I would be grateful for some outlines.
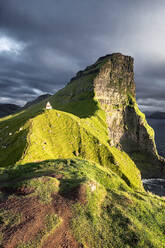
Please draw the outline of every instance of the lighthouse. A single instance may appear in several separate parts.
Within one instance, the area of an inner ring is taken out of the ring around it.
[[[52,109],[52,107],[49,101],[48,103],[47,101],[46,108],[48,110]]]

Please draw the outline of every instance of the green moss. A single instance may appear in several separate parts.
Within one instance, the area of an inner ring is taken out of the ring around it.
[[[126,106],[130,106],[130,107],[134,108],[134,109],[136,113],[140,118],[141,119],[141,123],[143,124],[146,129],[148,134],[149,134],[150,137],[153,141],[154,143],[155,134],[154,136],[154,131],[148,124],[145,117],[145,114],[141,112],[136,102],[136,99],[130,94],[126,95],[128,96],[128,101]]]
[[[143,122],[144,127],[146,128],[147,132],[153,141],[154,142],[155,135],[154,132],[153,128],[150,126],[148,124],[145,117],[145,113],[144,115],[139,109],[137,104],[134,104],[134,107],[135,111],[139,117],[140,117],[142,122]]]
[[[107,195],[101,205],[101,211],[97,214],[96,207],[92,210],[90,206],[92,203],[93,197],[88,198],[88,203],[85,208],[78,204],[73,207],[73,211],[75,215],[72,221],[72,229],[77,240],[87,247],[119,247],[123,248],[128,247],[132,248],[133,247],[139,248],[148,247],[156,248],[165,247],[165,235],[164,237],[165,227],[163,221],[164,217],[163,216],[165,212],[165,199],[163,201],[152,195],[143,194],[143,199],[138,199],[141,195],[140,193],[132,194],[131,192],[117,191],[113,190],[108,192]],[[155,219],[160,208],[161,209],[159,217]]]
[[[115,160],[114,162],[115,166],[114,170],[117,174],[121,176],[121,178],[125,180],[130,187],[136,188],[137,185],[139,189],[140,187],[141,189],[141,176],[140,171],[137,171],[137,173],[134,173],[135,170],[136,172],[136,168],[137,168],[133,161],[130,158],[125,152],[120,151],[114,147],[110,148]],[[121,172],[125,171],[124,172],[124,173]]]
[[[58,192],[59,182],[56,178],[46,177],[41,177],[39,178],[34,178],[29,180],[23,181],[14,185],[13,188],[18,189],[23,187],[29,189],[33,191],[33,195],[38,196],[40,201],[45,204],[49,204],[52,200],[52,196],[51,198],[52,193]],[[32,196],[31,194],[30,196]]]
[[[128,181],[126,182],[133,187],[137,188],[141,187],[141,182],[139,176],[139,172],[132,161],[128,159],[125,160],[120,157],[126,158],[123,153],[118,150],[112,149],[109,145],[108,128],[107,128],[105,112],[100,107],[97,103],[97,109],[94,115],[87,118],[80,118],[72,114],[57,110],[47,110],[36,116],[28,121],[17,130],[19,136],[22,141],[22,144],[20,140],[17,144],[21,144],[18,150],[7,149],[4,158],[2,151],[0,154],[2,154],[1,161],[4,167],[7,166],[13,166],[15,162],[18,164],[23,164],[40,161],[48,159],[69,158],[77,157],[93,161],[109,168],[110,168]],[[14,126],[18,123],[23,116],[20,113],[20,117],[13,117],[13,122],[8,123],[8,133],[14,122]],[[23,132],[27,129],[26,137]],[[12,142],[12,147],[14,147],[15,141]],[[20,157],[20,153],[22,150],[22,157]],[[12,160],[6,158],[8,155]]]

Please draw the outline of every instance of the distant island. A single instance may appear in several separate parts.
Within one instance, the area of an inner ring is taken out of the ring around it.
[[[161,112],[157,111],[158,112],[153,112],[152,114],[148,115],[148,118],[153,119],[165,119],[165,112]]]

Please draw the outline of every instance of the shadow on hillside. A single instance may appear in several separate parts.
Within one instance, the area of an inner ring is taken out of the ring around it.
[[[47,99],[33,106],[29,107],[29,108],[10,117],[5,119],[0,122],[0,128],[2,131],[0,134],[0,140],[2,140],[1,145],[3,149],[2,150],[0,146],[0,164],[4,167],[11,165],[11,167],[18,161],[20,160],[26,148],[29,130],[32,124],[31,119],[43,113],[44,113],[46,105]],[[50,100],[52,105],[55,109],[71,113],[81,118],[91,117],[99,109],[98,104],[93,98],[88,96],[87,98],[81,97],[76,101],[72,101],[67,104],[63,105],[55,104],[57,103]],[[29,122],[29,124],[25,125],[26,122]]]
[[[98,104],[98,102],[93,99],[93,97],[89,98],[84,98],[76,100],[72,100],[67,103],[68,104],[61,105],[56,102],[57,101],[53,102],[52,100],[52,107],[55,109],[66,112],[73,114],[80,118],[88,118],[94,115],[97,110],[99,109]]]
[[[142,176],[142,178],[165,178],[165,163],[159,159],[159,157],[154,156],[150,153],[139,151],[140,152],[136,151],[137,152],[128,153],[128,154],[132,160],[133,160],[137,167],[140,171]]]
[[[140,171],[143,179],[144,178],[161,177],[165,177],[165,172],[163,172],[165,167],[157,155],[152,153],[152,140],[147,130],[143,124],[141,124],[140,119],[135,109],[130,106],[125,107],[124,118],[124,126],[127,127],[123,135],[120,139],[120,143],[121,147],[122,150],[127,153],[134,162]],[[149,150],[150,147],[151,153]]]
[[[24,185],[25,181],[37,178],[43,178],[43,183],[45,179],[42,177],[51,177],[57,179],[59,182],[59,188],[58,193],[65,198],[72,200],[72,198],[77,199],[79,192],[79,187],[82,183],[86,181],[86,176],[82,175],[80,176],[78,173],[79,164],[79,160],[71,159],[57,159],[55,160],[47,160],[40,162],[32,163],[28,163],[23,165],[19,165],[15,168],[11,169],[6,169],[3,174],[0,175],[0,192],[3,192],[7,196],[11,194],[21,195],[22,193],[21,189],[21,185]],[[29,192],[33,192],[32,188],[31,191],[27,190],[27,195]],[[73,167],[68,170],[68,166]],[[75,166],[77,169],[76,171],[74,170]],[[26,192],[25,188],[22,192]]]
[[[23,165],[22,164],[18,165],[14,168],[10,168],[3,171],[4,172],[0,174],[0,186],[7,184],[11,184],[14,182],[16,182],[44,176],[49,176],[68,182],[71,180],[69,179],[65,179],[61,173],[61,171],[67,171],[68,167],[70,166],[78,168],[79,164],[79,160],[77,159],[56,159],[54,160],[47,160],[39,162],[28,163]],[[77,176],[73,172],[72,176],[72,180],[73,179],[77,180]]]
[[[38,104],[34,105],[36,106],[32,106],[25,110],[23,110],[19,112],[14,114],[1,119],[0,126],[1,129],[4,126],[9,126],[11,124],[17,127],[18,129],[21,125],[22,127],[29,119],[33,118],[38,115],[43,113],[44,109],[45,108],[43,108],[45,104],[40,105]]]
[[[29,163],[22,165],[18,165],[14,168],[10,168],[5,170],[4,171],[0,176],[0,180],[1,184],[8,183],[12,182],[14,180],[18,181],[20,180],[29,179],[37,177],[42,177],[40,176],[48,175],[54,172],[54,168],[51,167],[53,166],[46,166],[48,162],[48,164],[53,163],[55,164],[59,162],[61,160],[44,160],[46,161],[38,162]]]

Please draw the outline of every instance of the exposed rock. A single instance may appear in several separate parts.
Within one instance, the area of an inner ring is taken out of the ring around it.
[[[100,103],[102,108],[106,113],[109,132],[110,145],[115,146],[129,152],[144,151],[144,150],[152,154],[156,155],[157,153],[154,140],[154,132],[150,126],[146,123],[145,117],[138,108],[135,98],[135,87],[133,65],[134,61],[132,57],[123,55],[119,53],[115,53],[99,58],[96,63],[88,67],[83,71],[79,71],[76,76],[77,77],[72,78],[68,86],[74,85],[74,91],[70,86],[71,90],[67,91],[68,97],[66,101],[82,100],[82,94],[87,93]]]
[[[63,105],[72,102],[78,102],[86,100],[87,98],[100,103],[102,109],[105,111],[108,126],[109,138],[109,142],[111,146],[114,146],[125,151],[131,155],[137,153],[143,153],[145,157],[141,163],[145,164],[144,160],[148,160],[149,156],[151,161],[147,161],[147,165],[145,169],[149,168],[151,162],[160,164],[157,167],[161,167],[154,139],[154,131],[148,124],[143,113],[140,111],[136,102],[134,75],[134,61],[132,57],[123,55],[119,53],[107,55],[98,59],[95,64],[89,66],[83,71],[79,71],[74,78],[72,78],[68,85],[57,94],[58,99]]]

